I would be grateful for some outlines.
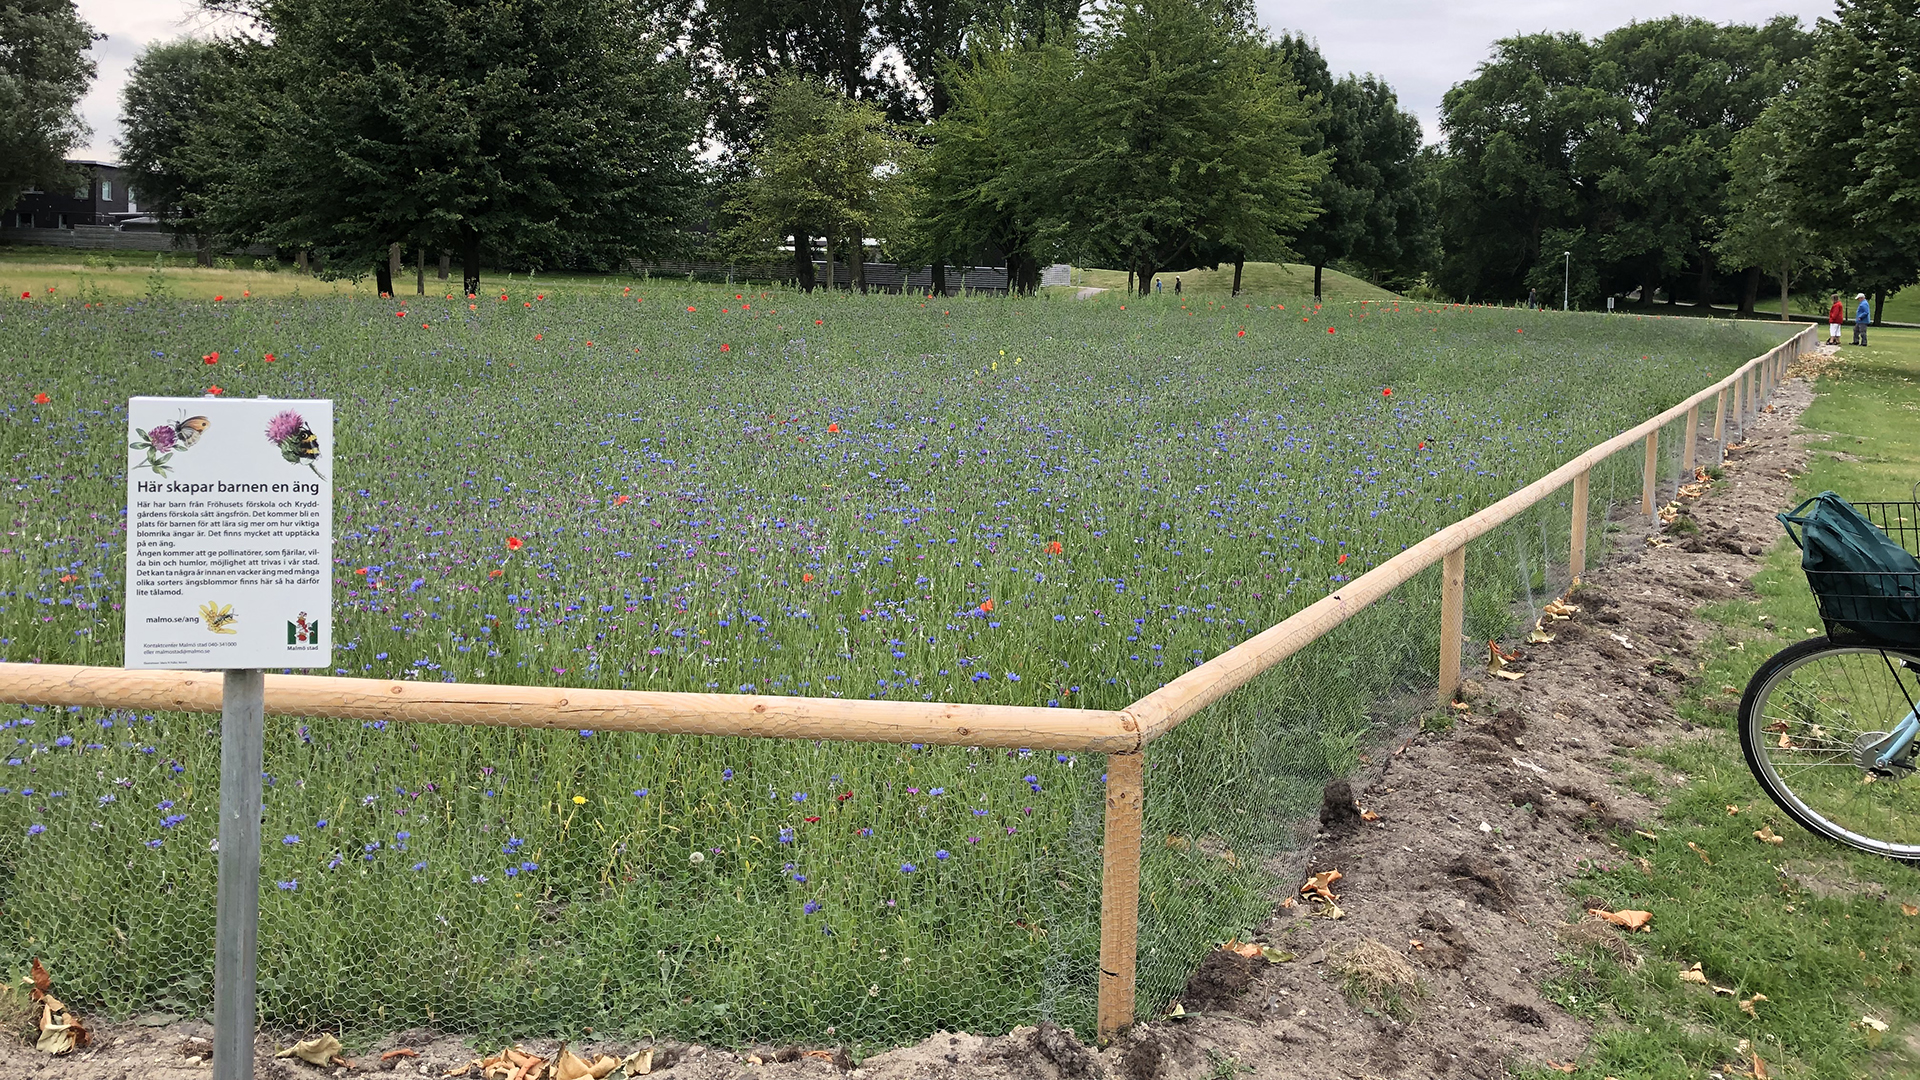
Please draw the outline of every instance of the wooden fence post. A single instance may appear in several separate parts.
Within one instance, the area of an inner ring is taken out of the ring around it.
[[[1449,706],[1461,683],[1462,644],[1464,617],[1464,545],[1445,553],[1442,565],[1442,579],[1438,703],[1443,708]]]
[[[1104,1043],[1132,1024],[1134,1018],[1144,784],[1144,752],[1108,754],[1105,794],[1101,908],[1100,974],[1097,1011],[1098,1038]]]
[[[1716,409],[1713,433],[1713,438],[1717,445],[1724,441],[1726,427],[1725,423],[1728,405],[1728,390],[1722,389],[1716,399]]]
[[[1590,470],[1584,470],[1576,478],[1573,485],[1571,524],[1570,567],[1573,581],[1577,583],[1583,577],[1585,566],[1589,508]]]
[[[1744,427],[1744,416],[1741,391],[1744,380],[1740,378],[1736,378],[1729,389],[1731,398],[1730,405],[1733,423],[1736,428]],[[1729,431],[1729,438],[1734,434]]]
[[[1687,411],[1683,439],[1683,471],[1686,475],[1682,482],[1689,482],[1696,467],[1696,446],[1699,416],[1697,406]]]
[[[1657,429],[1645,437],[1645,459],[1643,469],[1642,512],[1650,516],[1655,513],[1655,489],[1656,483],[1659,433]]]

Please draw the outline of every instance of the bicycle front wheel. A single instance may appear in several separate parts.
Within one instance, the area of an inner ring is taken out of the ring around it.
[[[1765,662],[1749,683],[1739,709],[1739,734],[1748,765],[1767,794],[1789,817],[1809,831],[1861,850],[1901,860],[1920,860],[1920,779],[1914,778],[1910,747],[1892,769],[1875,770],[1871,763],[1920,700],[1920,652],[1838,645],[1820,637],[1792,645]]]

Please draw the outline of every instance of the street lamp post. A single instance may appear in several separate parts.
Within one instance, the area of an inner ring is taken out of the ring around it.
[[[1570,285],[1570,251],[1563,252],[1563,311],[1569,310]]]

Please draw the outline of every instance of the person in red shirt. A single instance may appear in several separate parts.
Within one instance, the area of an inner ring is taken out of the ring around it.
[[[1827,344],[1840,345],[1840,328],[1845,319],[1845,308],[1839,294],[1834,294],[1829,312],[1829,336]]]

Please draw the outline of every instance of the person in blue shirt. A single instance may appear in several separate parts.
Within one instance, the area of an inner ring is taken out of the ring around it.
[[[1854,323],[1853,345],[1863,346],[1867,345],[1867,328],[1870,317],[1870,309],[1866,294],[1860,293],[1856,295],[1857,306]]]

